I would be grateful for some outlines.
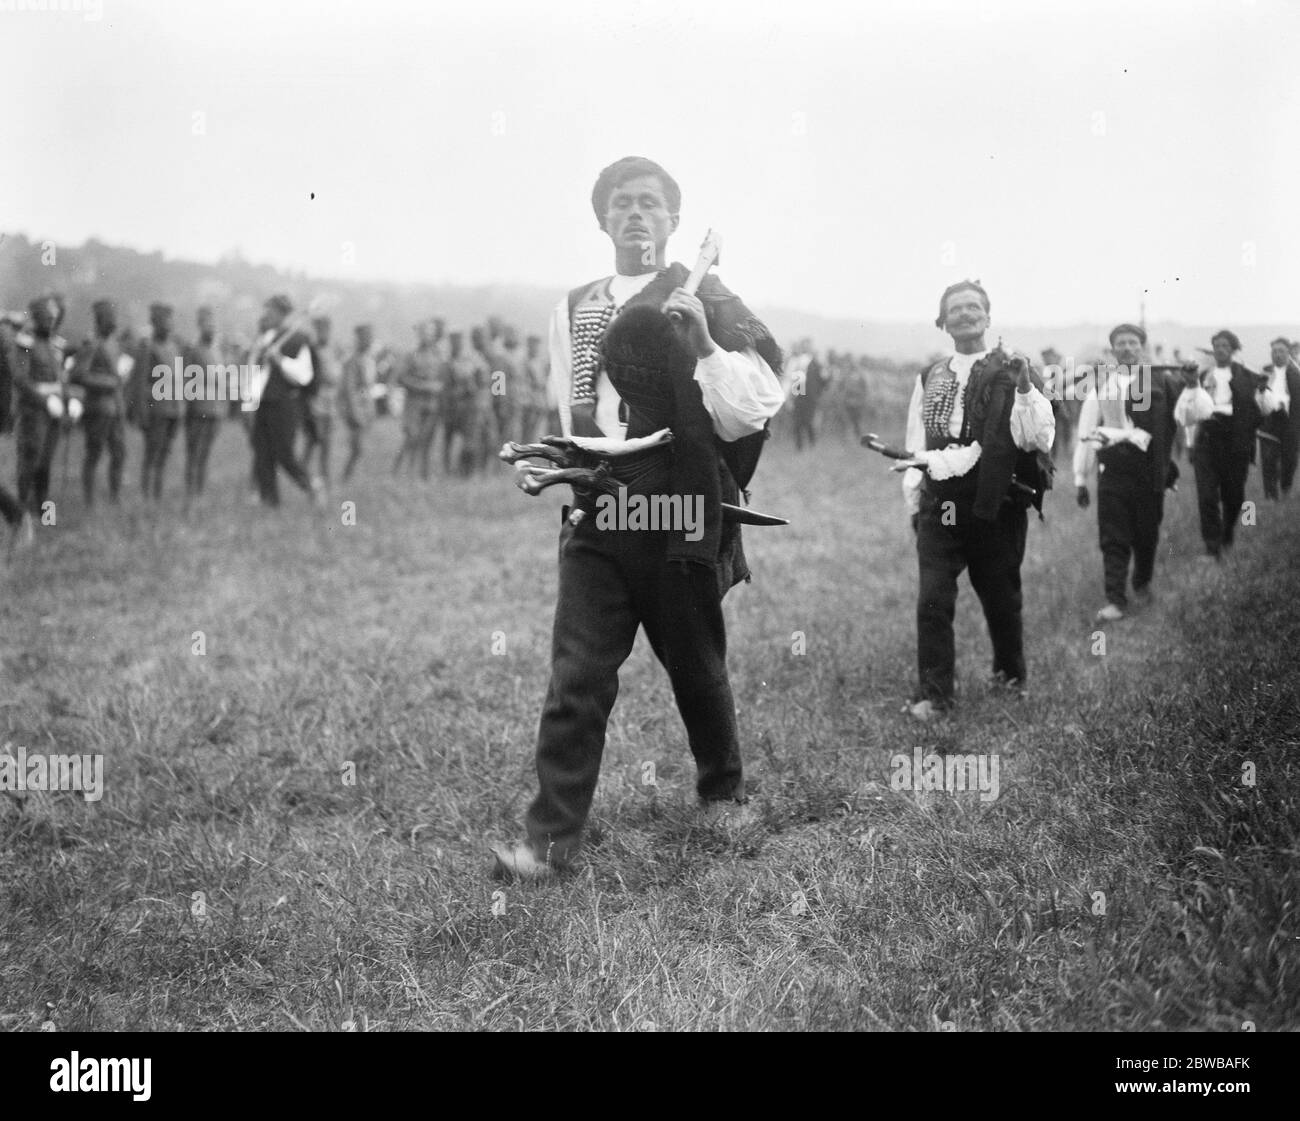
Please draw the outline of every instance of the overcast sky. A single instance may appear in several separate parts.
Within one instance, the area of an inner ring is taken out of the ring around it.
[[[708,225],[726,236],[721,276],[752,304],[776,304],[862,319],[930,319],[942,286],[961,275],[983,277],[1001,320],[1027,324],[1132,318],[1146,288],[1148,317],[1226,324],[1300,319],[1300,4],[1285,0],[1128,0],[1122,3],[991,0],[858,3],[574,0],[557,3],[235,2],[104,0],[97,20],[94,0],[47,0],[76,12],[23,11],[33,0],[0,0],[0,93],[5,94],[0,220],[6,230],[73,244],[87,237],[208,261],[238,247],[246,257],[332,276],[481,283],[518,281],[566,288],[611,271],[612,255],[589,207],[590,187],[600,167],[627,153],[661,161],[683,186],[682,224],[670,254],[689,263]]]

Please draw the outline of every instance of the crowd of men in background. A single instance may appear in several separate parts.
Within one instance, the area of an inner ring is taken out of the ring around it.
[[[211,454],[224,424],[237,422],[251,449],[250,500],[278,506],[280,471],[319,504],[336,480],[350,481],[364,455],[367,434],[377,414],[397,417],[402,438],[390,473],[430,479],[437,463],[443,475],[467,477],[487,470],[503,441],[530,442],[559,429],[544,342],[495,316],[467,330],[449,330],[437,316],[415,324],[415,347],[406,353],[378,344],[371,324],[356,324],[350,346],[341,345],[330,316],[299,313],[284,295],[267,300],[251,346],[223,333],[212,307],[199,307],[191,336],[177,330],[173,306],[160,302],[149,306],[149,330],[138,338],[108,299],[94,303],[92,336],[73,346],[58,334],[66,310],[60,296],[44,295],[31,301],[25,313],[0,316],[0,434],[13,428],[17,455],[17,494],[0,485],[0,514],[12,528],[14,545],[30,542],[50,500],[52,475],[60,446],[67,475],[73,431],[83,431],[80,477],[85,506],[97,503],[101,462],[108,501],[119,502],[126,465],[128,424],[141,430],[140,493],[147,503],[162,499],[174,444],[183,442],[183,496],[187,507],[205,491]],[[806,337],[790,345],[783,378],[790,405],[773,422],[774,434],[802,451],[827,434],[856,443],[868,429],[896,425],[872,396],[881,375],[871,357],[842,350],[818,351]],[[1265,494],[1273,499],[1289,490],[1296,464],[1296,411],[1279,381],[1274,395],[1288,405],[1261,419],[1250,441],[1258,439]],[[1057,418],[1053,461],[1073,453],[1081,401],[1057,385],[1048,395]],[[1281,338],[1273,343],[1272,372],[1283,352],[1300,391],[1300,345]],[[195,368],[227,372],[194,391],[183,373]],[[1062,357],[1050,347],[1041,353],[1044,371],[1059,367]],[[1182,429],[1174,438],[1173,455],[1181,455]]]

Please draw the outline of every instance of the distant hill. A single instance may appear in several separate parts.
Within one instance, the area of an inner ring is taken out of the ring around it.
[[[161,298],[175,305],[181,335],[191,331],[197,306],[213,304],[227,334],[249,337],[263,301],[275,292],[287,292],[300,307],[317,306],[335,317],[337,338],[345,342],[355,322],[371,321],[381,342],[403,350],[413,343],[412,323],[437,314],[453,328],[467,328],[491,315],[499,315],[528,333],[544,334],[548,316],[564,289],[502,284],[475,287],[312,278],[305,274],[252,263],[233,253],[213,264],[184,261],[91,240],[79,247],[55,247],[52,264],[41,242],[10,234],[0,239],[0,308],[21,309],[31,296],[49,288],[63,292],[70,309],[62,333],[75,340],[90,330],[92,300],[108,296],[118,303],[122,323],[146,328],[148,303]],[[927,321],[899,322],[828,318],[798,309],[755,306],[783,345],[807,336],[820,348],[872,355],[882,369],[919,362],[942,349],[946,338]],[[1152,343],[1189,353],[1208,344],[1212,332],[1229,325],[1243,340],[1247,365],[1266,362],[1268,341],[1281,333],[1293,338],[1300,330],[1296,324],[1229,324],[1189,325],[1165,322],[1148,325]],[[997,324],[995,329],[1007,342],[1035,356],[1048,344],[1080,361],[1098,356],[1111,324],[1078,323],[1051,327],[1026,327]]]

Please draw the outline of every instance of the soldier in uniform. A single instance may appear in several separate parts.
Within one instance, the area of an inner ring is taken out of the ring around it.
[[[185,345],[173,332],[173,307],[168,304],[156,302],[150,305],[151,337],[141,342],[134,370],[137,399],[137,413],[144,433],[144,453],[141,476],[142,494],[146,500],[161,498],[165,468],[172,445],[181,426],[185,411],[185,403],[174,391],[175,386],[173,370],[179,359],[183,369]]]
[[[188,351],[187,364],[199,365],[204,371],[203,391],[198,398],[187,401],[184,421],[186,458],[185,483],[187,504],[204,491],[208,459],[223,417],[230,410],[231,385],[223,358],[224,348],[217,336],[213,311],[209,306],[199,307],[197,314],[198,340]],[[218,384],[226,387],[225,397],[209,393],[209,389],[217,389]],[[219,366],[223,372],[219,378],[208,377],[208,371]]]
[[[318,451],[319,469],[317,475],[327,486],[330,482],[330,463],[334,423],[341,372],[342,360],[331,340],[333,324],[328,316],[313,318],[315,377],[306,401],[311,423],[307,428],[307,440],[303,457],[303,465],[310,473],[313,452]]]
[[[421,477],[427,481],[430,476],[430,460],[439,417],[439,404],[444,378],[444,369],[437,332],[441,329],[434,323],[422,323],[417,326],[419,341],[416,349],[403,366],[398,382],[404,391],[402,422],[403,444],[394,466],[394,474],[404,462],[414,467],[418,458]]]
[[[541,350],[541,337],[536,335],[529,335],[526,341],[527,353],[522,365],[521,442],[526,443],[536,442],[543,433],[543,427],[547,421],[549,409],[548,385],[549,375],[548,364]]]
[[[96,468],[106,447],[108,452],[108,481],[109,501],[114,504],[118,503],[125,460],[125,398],[122,375],[123,353],[116,337],[117,325],[115,308],[111,300],[102,299],[94,303],[95,337],[83,342],[70,380],[85,391],[84,448],[82,475],[84,500],[87,507],[93,506]]]
[[[16,336],[13,352],[13,379],[17,405],[18,501],[34,519],[39,518],[49,495],[51,469],[60,436],[60,427],[69,407],[64,382],[66,342],[55,333],[64,316],[64,305],[58,296],[41,296],[29,304],[31,330]]]
[[[345,483],[349,480],[361,456],[364,435],[374,417],[374,406],[372,390],[376,380],[376,363],[371,351],[373,340],[373,328],[368,324],[360,324],[355,327],[355,349],[344,364],[339,393],[340,414],[348,430],[349,450],[342,477]]]
[[[476,327],[471,332],[471,347],[452,362],[453,375],[460,390],[458,397],[459,427],[462,439],[459,461],[460,473],[467,477],[478,471],[485,471],[497,440],[497,427],[490,364],[486,353],[487,345],[484,330]]]

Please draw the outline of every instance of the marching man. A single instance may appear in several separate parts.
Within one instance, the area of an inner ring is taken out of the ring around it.
[[[1042,383],[1023,356],[989,349],[985,338],[990,322],[990,298],[977,280],[951,285],[942,295],[936,325],[951,335],[955,353],[919,376],[907,411],[907,445],[920,465],[907,470],[903,478],[904,497],[916,530],[920,577],[917,615],[919,688],[909,712],[923,722],[952,707],[955,691],[954,620],[958,578],[965,568],[983,608],[993,646],[993,683],[1023,690],[1026,681],[1020,569],[1026,542],[1028,505],[1041,506],[1055,430],[1052,406],[1040,390]]]
[[[1141,327],[1125,323],[1113,328],[1108,339],[1117,366],[1098,366],[1096,381],[1086,389],[1079,416],[1078,437],[1073,464],[1078,505],[1084,509],[1091,503],[1087,482],[1095,464],[1098,473],[1097,510],[1107,603],[1096,613],[1098,622],[1122,620],[1126,612],[1130,556],[1133,564],[1132,585],[1135,598],[1148,603],[1163,512],[1164,493],[1174,471],[1171,458],[1176,427],[1173,410],[1183,387],[1170,373],[1143,363],[1147,334]]]
[[[559,587],[553,631],[551,679],[540,722],[536,752],[539,791],[527,813],[524,839],[494,848],[499,873],[531,879],[547,877],[570,864],[578,849],[598,778],[608,719],[619,689],[618,675],[641,626],[670,678],[698,771],[697,792],[707,818],[737,815],[746,798],[734,703],[726,663],[726,636],[721,601],[727,588],[747,575],[736,534],[718,534],[722,504],[715,501],[704,522],[715,529],[697,542],[669,529],[602,528],[598,517],[566,517],[560,533]],[[763,441],[765,426],[781,405],[780,352],[767,329],[713,277],[706,277],[696,297],[682,289],[688,270],[667,264],[666,243],[679,224],[680,187],[662,167],[641,157],[627,157],[602,170],[591,196],[597,222],[613,244],[615,273],[574,290],[554,311],[550,329],[551,377],[564,437],[603,437],[615,446],[638,434],[636,407],[628,415],[601,356],[607,330],[630,305],[674,315],[674,353],[690,363],[674,443],[646,447],[626,466],[628,490],[672,494],[681,464],[699,469],[699,487],[734,502],[736,484],[724,458],[742,440]],[[648,397],[668,389],[660,378],[647,374]],[[634,356],[653,369],[653,355]],[[687,439],[702,426],[705,440]]]
[[[1300,448],[1300,365],[1292,355],[1292,344],[1285,338],[1278,337],[1270,345],[1272,365],[1265,371],[1274,409],[1264,420],[1259,431],[1261,474],[1266,498],[1278,500],[1289,496],[1297,468],[1297,453]]]
[[[1207,557],[1216,560],[1233,545],[1237,520],[1243,505],[1246,480],[1255,455],[1256,432],[1263,418],[1275,410],[1275,402],[1266,377],[1261,377],[1233,359],[1242,347],[1236,335],[1228,330],[1220,330],[1210,339],[1216,366],[1202,374],[1190,373],[1188,384],[1176,402],[1175,415],[1179,424],[1194,432],[1191,457],[1195,473],[1201,530]]]

